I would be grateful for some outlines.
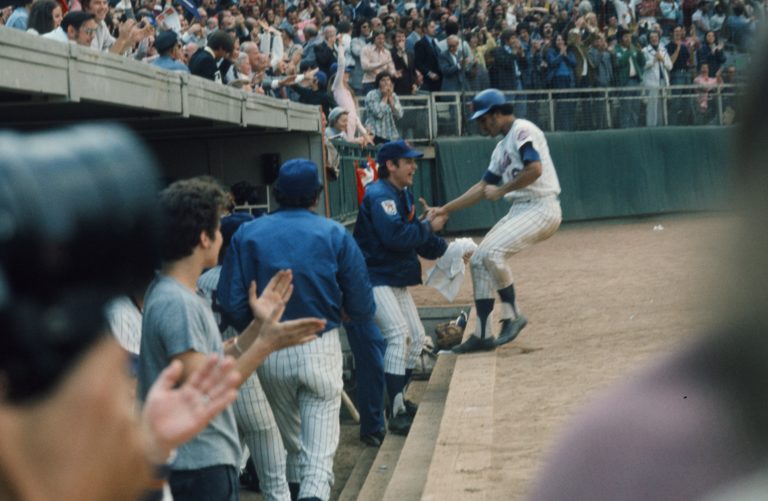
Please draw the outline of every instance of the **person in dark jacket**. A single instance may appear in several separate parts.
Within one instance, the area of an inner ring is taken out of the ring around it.
[[[190,73],[213,81],[222,82],[223,76],[218,61],[222,60],[234,50],[234,42],[232,36],[224,31],[216,31],[210,36],[206,47],[200,49],[192,55],[188,64]]]
[[[354,237],[363,253],[371,280],[376,308],[375,319],[387,343],[384,361],[385,380],[392,408],[389,430],[396,434],[408,434],[416,406],[404,400],[405,386],[422,350],[424,338],[424,329],[412,297],[406,287],[421,284],[421,267],[418,256],[433,260],[443,255],[448,247],[446,241],[434,233],[441,230],[447,220],[447,216],[439,216],[422,219],[416,218],[414,200],[411,190],[417,165],[415,160],[423,155],[402,140],[385,143],[378,152],[379,180],[368,186],[359,210],[354,232]],[[407,338],[411,341],[409,348]]]
[[[431,92],[436,92],[441,90],[442,78],[438,59],[440,51],[435,38],[436,30],[436,25],[434,21],[428,20],[423,23],[424,35],[414,46],[414,55],[416,67],[423,76],[423,81],[422,89]]]

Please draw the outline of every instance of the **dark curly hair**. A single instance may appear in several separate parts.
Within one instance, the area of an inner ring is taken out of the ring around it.
[[[220,218],[227,205],[228,197],[218,184],[205,178],[192,178],[174,182],[160,193],[160,204],[163,220],[163,229],[161,253],[163,261],[174,261],[191,255],[200,240],[200,234],[204,231],[213,240],[220,223]]]

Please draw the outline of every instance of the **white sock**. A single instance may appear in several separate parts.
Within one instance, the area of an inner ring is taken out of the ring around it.
[[[394,401],[392,405],[392,416],[397,416],[398,414],[406,412],[404,401],[404,397],[402,391],[395,396]]]

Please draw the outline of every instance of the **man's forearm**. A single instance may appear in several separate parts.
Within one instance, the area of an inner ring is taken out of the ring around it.
[[[484,199],[483,191],[486,184],[484,181],[480,181],[471,187],[463,194],[442,206],[442,209],[449,213],[455,212],[465,208],[471,206]]]

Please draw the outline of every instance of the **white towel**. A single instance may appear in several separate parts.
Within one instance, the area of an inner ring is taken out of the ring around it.
[[[436,265],[427,272],[427,276],[426,285],[430,286],[438,290],[448,301],[452,302],[458,293],[464,279],[465,271],[465,264],[462,257],[468,252],[473,252],[478,247],[471,238],[460,238],[450,243],[444,255],[436,261]]]

